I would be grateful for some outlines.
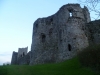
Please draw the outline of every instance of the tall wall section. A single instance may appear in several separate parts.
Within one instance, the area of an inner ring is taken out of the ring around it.
[[[62,6],[56,14],[55,12],[55,14],[45,18],[40,18],[35,21],[33,29],[32,41],[31,52],[31,57],[30,64],[39,64],[57,62],[63,61],[67,59],[69,59],[76,55],[78,51],[88,46],[88,39],[84,31],[86,27],[85,26],[86,23],[90,22],[90,15],[88,9],[86,7],[82,8],[81,8],[79,4],[68,4],[63,6]]]
[[[18,53],[14,51],[13,50],[11,62],[12,65],[16,65],[17,63],[17,59]]]
[[[100,20],[94,20],[96,21],[92,21],[86,24],[87,33],[86,31],[86,33],[88,37],[89,43],[90,45],[93,44],[91,45],[96,44],[100,44]]]

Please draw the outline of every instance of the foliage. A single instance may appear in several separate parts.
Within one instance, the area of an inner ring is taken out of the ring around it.
[[[90,67],[96,70],[100,71],[100,44],[96,45],[93,45],[88,47],[83,50],[84,51],[79,52],[78,56],[79,58],[79,60],[83,66]]]
[[[91,69],[83,67],[82,68],[77,58],[73,58],[73,59],[68,60],[64,62],[53,64],[48,64],[36,65],[32,66],[26,65],[20,65],[22,66],[18,65],[20,66],[16,65],[2,66],[0,68],[3,68],[1,69],[0,73],[1,72],[0,75],[94,75],[94,72],[91,71]],[[2,74],[2,72],[1,71],[3,71],[4,72],[3,66],[6,70],[7,68],[7,73],[6,74]]]

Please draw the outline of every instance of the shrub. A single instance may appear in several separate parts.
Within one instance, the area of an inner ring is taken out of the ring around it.
[[[100,72],[100,44],[96,45],[92,45],[86,48],[80,52],[79,51],[78,56],[79,60],[83,66],[90,67],[96,70],[99,70]]]

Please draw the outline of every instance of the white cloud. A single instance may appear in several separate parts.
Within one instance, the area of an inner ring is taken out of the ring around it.
[[[12,54],[7,52],[2,52],[4,53],[0,53],[0,65],[2,65],[2,64],[7,62],[11,62],[11,58]]]

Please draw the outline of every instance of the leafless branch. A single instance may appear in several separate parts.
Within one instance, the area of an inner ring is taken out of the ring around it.
[[[90,12],[96,12],[94,13],[97,17],[95,18],[98,19],[100,18],[100,0],[77,0],[81,3],[80,4],[87,6]]]

